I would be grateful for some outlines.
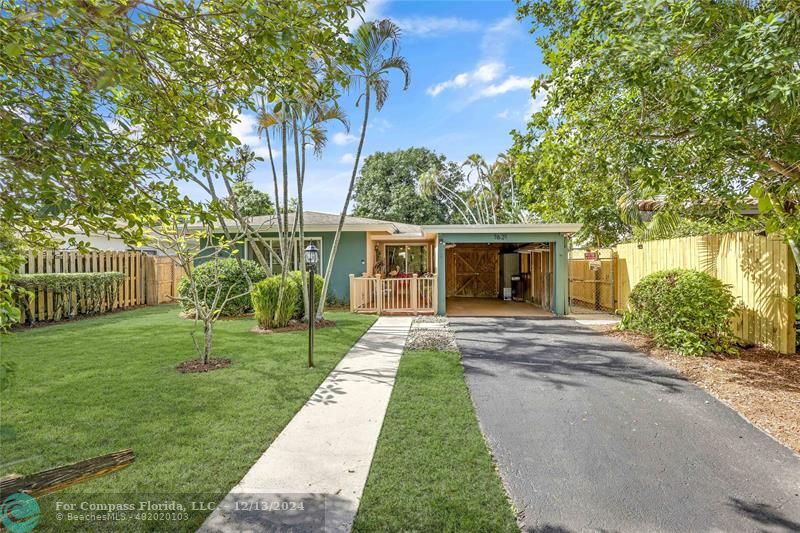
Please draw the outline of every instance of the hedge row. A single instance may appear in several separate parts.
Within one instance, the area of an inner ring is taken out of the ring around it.
[[[104,272],[102,273],[54,273],[18,274],[11,277],[10,284],[16,296],[17,303],[26,313],[27,322],[33,322],[35,315],[32,308],[35,299],[30,296],[44,290],[53,295],[54,320],[59,320],[65,317],[73,317],[80,314],[95,314],[112,307],[118,295],[121,282],[126,278],[125,274],[117,272]]]

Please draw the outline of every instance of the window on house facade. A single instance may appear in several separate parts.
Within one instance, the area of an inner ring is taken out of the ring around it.
[[[248,251],[247,258],[256,260],[256,256],[250,248],[258,246],[271,268],[273,274],[279,274],[282,272],[281,251],[280,240],[276,238],[271,239],[263,239],[263,241],[252,240],[248,241]],[[305,265],[303,261],[303,250],[312,243],[317,247],[320,252],[320,262],[316,272],[324,272],[323,259],[324,256],[321,237],[306,237],[301,249],[299,241],[296,241],[290,257],[291,270],[305,270]],[[274,253],[267,250],[263,243],[267,243],[272,249]]]
[[[390,275],[394,274],[416,274],[421,275],[428,272],[429,258],[428,245],[386,245],[385,249],[386,259],[386,273]]]

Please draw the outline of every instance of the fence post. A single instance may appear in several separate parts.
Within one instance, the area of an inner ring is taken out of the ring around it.
[[[378,277],[374,285],[376,293],[377,313],[378,315],[382,314],[383,306],[383,294],[384,296],[383,279]]]

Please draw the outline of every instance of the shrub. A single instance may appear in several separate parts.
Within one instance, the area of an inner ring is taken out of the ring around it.
[[[273,275],[261,281],[254,286],[251,295],[252,304],[259,327],[263,329],[285,327],[296,314],[297,310],[298,298],[302,298],[299,289],[299,285],[288,276],[280,311],[277,309],[281,282],[281,275]]]
[[[11,276],[10,281],[12,292],[18,299],[18,305],[25,310],[31,323],[34,315],[30,307],[33,302],[28,296],[32,293],[45,290],[52,294],[54,307],[53,318],[58,321],[64,316],[73,317],[79,314],[94,314],[113,307],[122,281],[126,278],[125,274],[117,272],[97,272],[95,273],[52,273],[20,274]]]
[[[620,327],[652,335],[658,345],[671,348],[684,355],[698,356],[711,352],[731,352],[733,339],[730,322],[733,313],[735,300],[728,287],[715,277],[700,271],[680,269],[672,269],[653,273],[641,279],[631,292],[629,310],[625,313]]]
[[[211,305],[219,287],[221,301],[228,295],[244,294],[227,302],[220,311],[220,316],[236,316],[244,314],[251,310],[251,300],[247,293],[248,287],[245,270],[254,284],[266,278],[266,272],[259,264],[251,260],[241,260],[241,267],[238,260],[233,258],[223,258],[205,262],[195,266],[192,273],[199,294],[202,299],[205,295],[206,302]],[[191,285],[187,277],[183,277],[179,283],[177,292],[182,299],[182,305],[185,311],[189,312],[193,310],[191,290]]]
[[[298,295],[296,312],[293,318],[299,320],[303,318],[304,308],[302,282],[302,276],[300,271],[293,271],[288,275],[293,283],[297,284],[298,288]],[[321,296],[324,278],[317,274],[315,274],[314,287],[314,293],[315,291],[314,300],[315,306],[318,305]]]

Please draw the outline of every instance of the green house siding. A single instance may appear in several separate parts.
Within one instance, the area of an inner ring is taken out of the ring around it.
[[[329,287],[329,298],[334,298],[341,303],[349,303],[349,273],[359,275],[365,270],[366,258],[366,232],[349,232],[342,232]],[[311,232],[306,234],[306,238],[322,238],[323,272],[327,267],[334,242],[335,232]],[[252,254],[246,255],[243,242],[235,245],[242,257],[255,258]],[[277,233],[261,233],[266,238],[278,238]],[[208,259],[200,256],[195,263],[199,264]],[[221,256],[228,256],[226,252]]]
[[[367,245],[367,237],[365,232],[342,232],[331,278],[329,288],[329,297],[334,296],[336,300],[345,303],[349,303],[349,274],[361,275],[366,269]],[[323,243],[323,268],[327,268],[335,235],[334,231],[314,234],[309,234],[308,237],[317,237],[321,235]]]
[[[342,232],[331,278],[329,288],[328,297],[344,303],[349,303],[349,273],[360,275],[365,269],[366,255],[366,232],[348,232]],[[335,232],[310,232],[305,234],[305,238],[322,238],[322,258],[323,262],[321,275],[323,274],[329,262],[335,236]],[[277,233],[261,233],[266,238],[278,238]],[[253,259],[252,253],[249,258]]]
[[[438,303],[438,314],[444,315],[446,308],[446,297],[445,246],[450,243],[456,244],[463,243],[510,243],[519,244],[555,242],[554,286],[554,295],[552,307],[552,312],[557,315],[563,315],[569,312],[568,297],[568,277],[567,246],[566,237],[561,233],[456,233],[440,232],[437,241],[437,262],[438,266],[437,281]]]

